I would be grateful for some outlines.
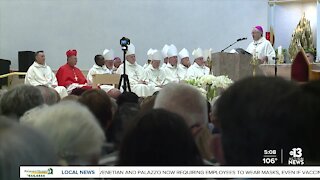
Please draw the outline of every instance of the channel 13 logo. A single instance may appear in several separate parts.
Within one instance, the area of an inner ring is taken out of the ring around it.
[[[304,158],[302,156],[302,149],[300,148],[293,148],[289,153],[289,155],[292,157],[289,157],[288,161],[288,165],[304,165]]]

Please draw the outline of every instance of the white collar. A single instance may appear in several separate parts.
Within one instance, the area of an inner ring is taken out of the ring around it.
[[[171,69],[176,69],[177,67],[178,66],[175,67],[173,66],[169,63],[168,62],[166,66]]]
[[[37,63],[35,60],[33,64],[33,65],[38,68],[46,68],[47,66],[45,63],[44,65]]]
[[[151,65],[149,68],[153,71],[159,71],[160,70],[160,66],[158,69],[156,69]]]
[[[202,68],[202,69],[206,66],[200,66],[195,62],[192,64],[197,68]]]
[[[136,66],[137,64],[137,62],[136,62],[133,64],[126,60],[126,65],[132,66]]]
[[[266,40],[265,37],[261,37],[258,41],[254,41],[254,43],[255,45],[260,44]]]
[[[106,67],[105,65],[101,66],[98,66],[96,63],[95,65],[94,63],[93,68],[98,69],[104,69],[105,71]]]

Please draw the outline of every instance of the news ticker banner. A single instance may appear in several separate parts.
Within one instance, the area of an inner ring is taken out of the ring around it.
[[[146,167],[136,166],[20,166],[20,178],[320,178],[320,166],[247,166],[243,167],[237,166],[165,166],[167,167],[159,166],[150,166]]]

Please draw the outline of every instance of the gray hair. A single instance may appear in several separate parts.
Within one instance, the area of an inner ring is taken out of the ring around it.
[[[206,100],[197,89],[190,85],[182,83],[176,84],[178,83],[170,83],[161,90],[157,96],[155,101],[154,108],[162,108],[174,113],[178,114],[184,118],[188,126],[190,127],[194,125],[202,125],[208,122],[207,104]]]
[[[44,100],[41,94],[40,90],[33,86],[27,85],[19,85],[5,93],[1,99],[1,103],[0,105],[1,111],[3,115],[15,117],[20,118],[26,111],[44,103]]]
[[[48,105],[52,105],[60,101],[60,96],[56,90],[52,88],[42,85],[38,85],[40,86],[36,86],[41,92],[42,95],[44,99],[44,103],[46,103]]]
[[[3,116],[0,116],[0,179],[7,179],[14,180],[19,179],[19,165],[39,165],[37,166],[45,165],[58,165],[58,162],[54,152],[53,147],[45,137],[44,135],[28,127],[26,127],[18,123],[13,120]]]
[[[8,91],[6,89],[0,89],[0,106],[1,104],[1,100],[2,96]],[[2,114],[1,109],[1,105],[0,108],[0,116]]]
[[[45,108],[41,111],[35,111],[34,118],[21,119],[21,123],[29,125],[44,132],[53,143],[55,147],[55,150],[60,159],[66,161],[67,164],[74,165],[83,165],[83,163],[88,163],[89,159],[96,155],[100,155],[102,146],[105,139],[104,132],[91,112],[85,107],[76,102],[70,101],[65,101]]]

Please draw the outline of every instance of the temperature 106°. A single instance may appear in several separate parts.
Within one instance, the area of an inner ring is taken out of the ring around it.
[[[266,164],[275,164],[278,159],[276,158],[263,158],[263,163]]]

